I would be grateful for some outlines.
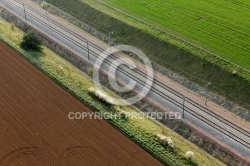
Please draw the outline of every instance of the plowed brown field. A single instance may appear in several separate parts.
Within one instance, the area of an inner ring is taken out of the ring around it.
[[[68,120],[68,112],[92,112],[86,107],[25,60],[6,45],[0,42],[0,165],[22,165],[26,166],[31,165],[79,165],[150,165],[154,166],[162,164],[137,145],[111,126],[106,121],[89,119],[79,120]]]

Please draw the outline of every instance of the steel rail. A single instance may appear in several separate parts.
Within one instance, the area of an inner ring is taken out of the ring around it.
[[[221,127],[216,124],[198,113],[199,117],[197,117],[197,113],[195,112],[191,109],[185,106],[184,105],[184,110],[193,116],[211,126],[217,130],[223,133],[237,142],[243,145],[248,148],[250,148],[249,143],[243,140],[237,136]],[[237,125],[224,118],[213,112],[189,98],[186,98],[187,102],[197,108],[205,112],[209,115],[219,120],[220,120],[224,121],[222,122],[227,125],[246,136],[249,137],[250,133]],[[86,51],[87,51],[85,46],[82,45],[70,37],[64,34],[55,28],[50,26],[46,23],[33,15],[27,11],[26,10],[26,14],[27,14],[34,19],[48,28],[52,30],[53,29],[59,35],[68,40],[72,42],[82,49]],[[167,96],[157,89],[155,88],[154,88],[150,90],[152,91],[158,95],[171,102],[175,104],[177,107],[182,108],[182,103],[169,96]],[[154,83],[166,90],[169,91],[174,95],[178,97],[183,98],[183,95],[171,88],[165,85],[160,81],[154,79]],[[88,41],[87,39],[75,34],[75,33],[71,31],[66,27],[63,26],[59,23],[49,18],[51,23],[52,22],[72,35],[78,39],[82,41],[83,39],[86,43]],[[136,80],[141,83],[144,82],[144,81],[128,72],[127,70],[119,70],[120,72],[133,79]],[[36,11],[27,5],[24,5],[33,11],[43,17],[48,21],[49,21],[47,16]],[[91,42],[89,42],[91,46],[100,51],[104,51],[104,49],[98,46]],[[144,72],[136,68],[137,69],[132,69],[136,72],[142,76],[146,76]],[[92,52],[92,55],[96,57],[97,58],[101,58],[98,54],[90,49],[88,50]],[[7,0],[4,1],[6,1],[22,11],[24,9],[20,7],[19,7]],[[248,144],[249,145],[246,145],[238,141],[231,136],[232,135],[239,139],[244,142]],[[226,132],[222,131],[220,130],[222,129],[226,131],[227,132],[231,134],[231,135],[224,133]],[[203,120],[201,120],[201,118],[211,122],[208,123]],[[110,66],[113,63],[109,63],[111,61],[107,61]],[[112,57],[117,57],[114,55],[112,55]]]

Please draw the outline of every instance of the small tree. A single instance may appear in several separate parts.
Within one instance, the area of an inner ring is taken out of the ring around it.
[[[29,31],[24,35],[23,40],[20,45],[21,45],[21,47],[28,50],[39,51],[39,52],[42,51],[42,47],[41,46],[42,42],[40,38],[38,37],[36,33],[32,31]]]
[[[47,2],[43,1],[41,4],[42,8],[45,9],[49,6],[48,5]]]

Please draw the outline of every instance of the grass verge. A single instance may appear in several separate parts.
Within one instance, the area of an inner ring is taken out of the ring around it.
[[[124,133],[158,159],[167,165],[196,165],[194,164],[203,165],[223,165],[220,161],[209,155],[196,146],[186,140],[169,129],[159,125],[153,121],[146,118],[140,119],[135,118],[130,118],[126,120],[117,118],[107,120],[112,124],[112,125]],[[89,77],[86,76],[80,71],[52,51],[45,47],[42,53],[27,51],[20,49],[19,44],[23,36],[23,32],[16,28],[11,24],[1,19],[0,20],[0,39],[9,45],[31,63],[42,71],[48,76],[65,89],[85,104],[92,108],[95,111],[102,113],[106,113],[115,110],[112,106],[105,104],[89,94],[88,89],[93,85]],[[176,147],[174,152],[158,143],[153,135],[157,132],[166,134],[172,138]],[[188,160],[184,157],[187,150],[192,150],[195,154],[193,161]],[[139,114],[137,111],[129,107],[122,107],[127,112]]]

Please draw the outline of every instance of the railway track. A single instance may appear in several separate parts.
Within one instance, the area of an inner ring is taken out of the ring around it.
[[[250,132],[209,109],[189,98],[165,84],[161,81],[153,78],[149,78],[153,80],[154,84],[150,91],[156,94],[162,98],[172,103],[179,108],[183,109],[183,113],[187,113],[203,122],[238,143],[250,150]],[[22,1],[16,0],[5,0],[5,1],[21,11],[24,11],[24,4],[25,6],[25,12],[27,16],[35,20],[41,24],[77,46],[78,47],[87,52],[96,58],[98,58],[105,62],[108,65],[113,65],[112,62],[113,60],[117,60],[123,63],[123,61],[117,58],[117,55],[113,54],[109,56],[111,60],[104,59],[100,56],[100,52],[104,52],[105,49],[93,43],[84,37],[78,34],[55,20],[50,18],[45,14],[36,10],[32,7],[23,3]],[[142,85],[144,85],[148,88],[151,88],[144,81],[147,77],[146,73],[140,69],[136,68],[131,70],[128,66],[123,66],[120,68],[118,68],[119,72],[134,80]],[[65,34],[60,30],[65,31],[72,36]],[[172,95],[166,95],[166,91]],[[219,122],[214,122],[211,118],[216,120]],[[185,102],[183,105],[183,100],[185,97]],[[165,90],[163,91],[159,89]],[[81,41],[82,43],[78,42]]]

